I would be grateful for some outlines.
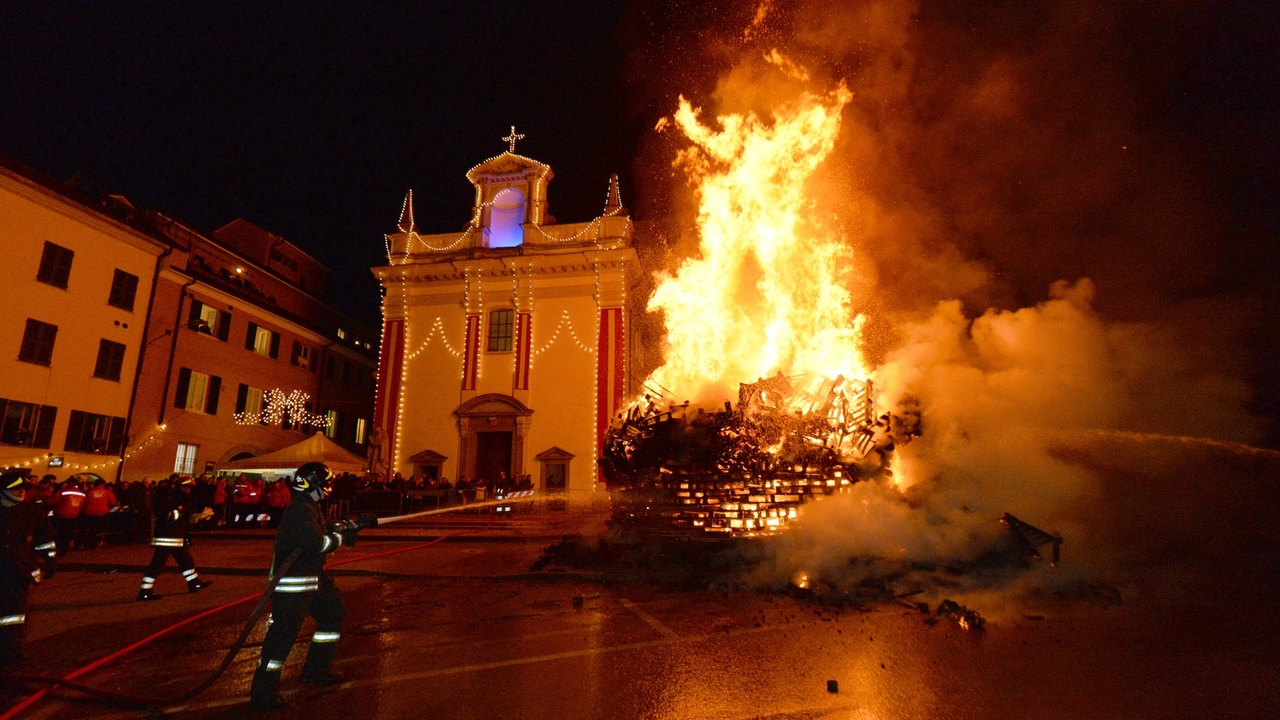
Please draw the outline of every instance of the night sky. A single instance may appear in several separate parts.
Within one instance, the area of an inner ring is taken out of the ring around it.
[[[760,55],[777,47],[813,71],[819,91],[843,80],[855,94],[831,167],[865,214],[844,226],[879,283],[868,307],[873,344],[890,347],[897,319],[955,296],[970,314],[1035,305],[1055,280],[1094,279],[1099,315],[1173,337],[1186,366],[1214,366],[1252,387],[1250,411],[1274,421],[1280,414],[1280,253],[1277,240],[1280,151],[1280,5],[1262,1],[955,0],[776,0],[749,41],[743,37],[760,3],[611,0],[600,2],[518,2],[295,4],[28,2],[6,4],[0,16],[0,151],[63,180],[79,172],[93,186],[166,211],[207,232],[241,216],[293,241],[336,270],[340,281],[329,299],[371,324],[377,324],[377,288],[366,268],[384,262],[382,234],[392,230],[406,189],[414,188],[419,230],[450,233],[466,225],[473,196],[465,170],[500,151],[510,124],[526,135],[517,150],[554,167],[549,209],[562,222],[586,221],[600,211],[609,174],[620,174],[624,200],[645,232],[640,253],[654,265],[667,264],[689,247],[689,192],[670,164],[680,137],[652,131],[682,93],[708,110],[769,111]],[[756,103],[733,96],[734,85],[759,81]],[[1260,442],[1280,443],[1274,422]]]
[[[636,132],[620,127],[616,77],[620,54],[612,39],[620,2],[325,3],[301,7],[293,3],[49,2],[6,3],[0,24],[0,151],[62,180],[78,173],[102,191],[125,194],[137,205],[160,208],[207,232],[240,216],[286,237],[339,273],[329,299],[372,325],[378,325],[378,288],[366,268],[386,262],[381,233],[393,231],[406,189],[415,189],[418,228],[424,232],[460,231],[469,219],[474,194],[464,174],[470,167],[507,149],[501,139],[513,124],[526,136],[517,150],[554,166],[550,211],[564,223],[589,219],[600,212],[611,172],[628,177]]]

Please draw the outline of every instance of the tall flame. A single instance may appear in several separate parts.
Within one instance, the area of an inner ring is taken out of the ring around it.
[[[693,145],[679,153],[674,164],[684,168],[697,188],[699,254],[683,262],[674,274],[661,276],[648,309],[663,311],[667,333],[664,364],[653,373],[654,382],[694,400],[736,397],[737,385],[781,372],[790,375],[809,372],[830,376],[864,377],[866,373],[858,344],[863,318],[853,312],[850,292],[841,280],[850,268],[849,250],[818,222],[805,185],[835,145],[843,109],[852,95],[843,85],[823,97],[805,93],[798,101],[775,109],[770,123],[753,114],[718,116],[719,132],[699,122],[699,112],[682,96],[673,120]]]

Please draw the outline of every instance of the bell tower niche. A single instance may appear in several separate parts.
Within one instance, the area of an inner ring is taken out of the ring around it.
[[[547,214],[547,185],[554,176],[549,166],[515,153],[515,141],[524,137],[512,127],[511,134],[502,139],[509,141],[509,150],[474,167],[466,175],[476,189],[476,201],[473,212],[482,233],[479,246],[489,248],[508,248],[524,245],[527,226],[554,223],[554,219]]]

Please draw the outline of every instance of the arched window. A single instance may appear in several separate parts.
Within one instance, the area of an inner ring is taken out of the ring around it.
[[[524,195],[514,188],[507,188],[500,191],[494,196],[490,209],[490,220],[489,225],[490,235],[489,248],[517,247],[523,243],[523,230],[521,226],[525,221],[525,208],[526,204]]]

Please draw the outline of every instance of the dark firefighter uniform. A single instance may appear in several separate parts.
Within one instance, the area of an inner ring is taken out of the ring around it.
[[[283,705],[277,694],[281,670],[301,628],[305,615],[310,614],[316,622],[301,677],[303,683],[327,684],[341,680],[341,674],[329,669],[340,636],[345,610],[338,588],[324,569],[326,555],[344,544],[354,544],[356,530],[348,525],[340,531],[327,525],[320,505],[333,475],[323,463],[307,463],[300,467],[290,483],[291,499],[281,518],[274,549],[272,576],[281,573],[271,598],[272,614],[251,688],[251,709],[264,712]],[[290,565],[284,565],[296,551],[296,556]]]
[[[156,580],[171,555],[176,561],[188,586],[188,592],[193,593],[212,584],[212,581],[201,580],[195,568],[195,562],[189,550],[190,541],[188,537],[190,521],[192,478],[185,477],[158,494],[154,501],[155,513],[155,529],[151,543],[154,548],[153,556],[143,576],[137,601],[152,600],[160,598],[153,590]]]
[[[52,575],[56,547],[53,530],[43,506],[32,502],[23,502],[29,485],[23,472],[0,473],[0,665],[9,665],[25,660],[22,650],[26,621],[26,608],[30,586],[40,582],[47,575]],[[44,571],[40,566],[43,561]]]

